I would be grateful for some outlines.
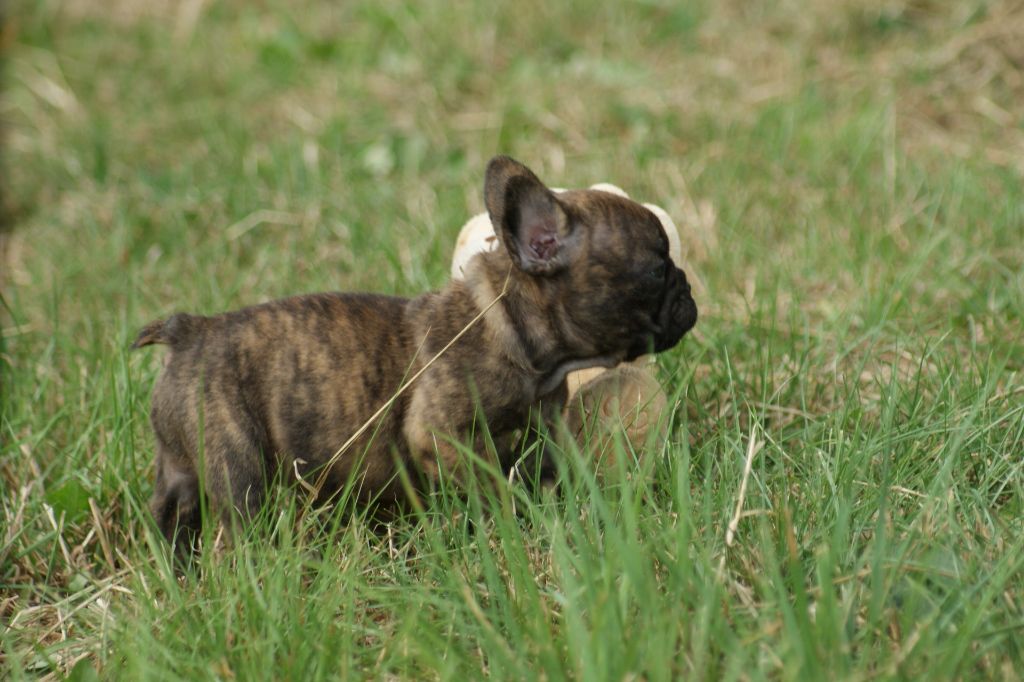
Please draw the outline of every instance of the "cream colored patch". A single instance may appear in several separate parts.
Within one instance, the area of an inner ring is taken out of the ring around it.
[[[645,203],[644,206],[658,217],[667,236],[669,243],[669,254],[672,261],[677,268],[682,268],[682,248],[680,236],[677,226],[667,212],[662,208],[654,204]]]
[[[610,183],[598,183],[591,186],[590,189],[610,193],[625,198],[629,198],[627,193],[619,187]]]
[[[490,251],[498,248],[499,243],[487,214],[481,213],[470,219],[464,226],[458,236],[451,266],[451,278],[460,280],[466,276],[466,270],[470,260],[479,253]]]
[[[570,373],[567,377],[568,390],[570,399],[575,396],[582,386],[608,370],[598,367],[576,371]]]

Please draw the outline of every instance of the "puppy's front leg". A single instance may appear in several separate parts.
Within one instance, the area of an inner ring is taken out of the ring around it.
[[[519,446],[520,450],[526,450],[527,454],[522,459],[518,467],[525,480],[535,488],[552,483],[558,474],[555,459],[557,455],[557,435],[561,428],[562,412],[568,397],[567,384],[564,380],[542,398],[531,410],[527,426]]]
[[[467,465],[464,454],[453,444],[452,439],[462,438],[469,434],[473,425],[474,411],[472,402],[467,390],[460,384],[452,380],[441,366],[430,369],[423,377],[420,384],[414,388],[405,417],[403,429],[411,460],[427,481],[435,481],[442,472],[460,482],[464,481]],[[474,444],[474,450],[479,454],[484,454],[486,450]]]

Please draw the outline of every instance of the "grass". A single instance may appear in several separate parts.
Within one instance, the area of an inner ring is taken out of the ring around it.
[[[0,436],[0,650],[5,677],[384,679],[1020,679],[1024,664],[1024,324],[1024,149],[1023,12],[1018,2],[592,3],[373,2],[153,3],[40,0],[9,5],[0,40],[5,55],[3,203],[13,227],[2,234],[2,416]],[[141,324],[175,310],[213,312],[298,292],[344,289],[410,294],[443,285],[457,229],[481,204],[481,173],[490,155],[509,152],[560,186],[612,181],[668,209],[679,223],[702,317],[693,334],[658,363],[673,409],[667,446],[600,480],[585,456],[566,453],[561,494],[531,498],[515,487],[501,500],[440,492],[421,511],[382,530],[338,515],[301,513],[292,495],[279,493],[247,540],[204,556],[194,574],[176,577],[144,509],[153,476],[147,401],[161,354],[125,350]]]

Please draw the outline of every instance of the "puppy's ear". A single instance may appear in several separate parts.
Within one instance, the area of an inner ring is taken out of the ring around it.
[[[487,167],[485,185],[485,202],[495,231],[514,264],[526,273],[533,275],[550,275],[562,269],[570,262],[577,239],[568,216],[553,192],[548,188],[525,166],[509,157],[499,156],[491,160]]]

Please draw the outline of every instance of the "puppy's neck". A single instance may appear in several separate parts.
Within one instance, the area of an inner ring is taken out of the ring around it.
[[[531,334],[515,324],[517,310],[521,307],[522,293],[514,279],[517,273],[509,258],[489,258],[500,254],[482,254],[470,260],[465,270],[465,284],[477,308],[482,311],[486,310],[483,321],[488,330],[490,339],[500,351],[512,364],[524,371],[540,373],[534,362],[532,350],[534,341]],[[491,262],[485,265],[485,256]]]
[[[487,311],[484,317],[491,339],[512,364],[536,376],[538,381],[537,396],[544,396],[559,387],[569,372],[592,367],[613,367],[623,358],[609,356],[580,356],[567,351],[573,344],[563,336],[564,326],[555,322],[564,316],[564,311],[551,305],[538,289],[542,284],[514,267],[507,255],[500,249],[471,259],[466,268],[466,285],[478,309]]]

